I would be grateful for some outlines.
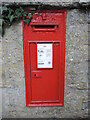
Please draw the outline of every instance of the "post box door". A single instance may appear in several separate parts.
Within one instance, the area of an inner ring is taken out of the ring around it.
[[[30,48],[29,46],[30,54],[30,64],[31,68],[30,72],[31,76],[31,100],[32,104],[34,101],[35,103],[38,102],[59,102],[59,84],[60,86],[59,81],[60,80],[59,77],[60,77],[59,75],[60,69],[59,71],[60,53],[60,43],[30,43]]]

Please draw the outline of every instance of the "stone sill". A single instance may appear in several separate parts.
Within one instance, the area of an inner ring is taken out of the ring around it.
[[[55,0],[47,0],[49,1],[45,0],[47,1],[43,0],[33,0],[35,2],[32,2],[32,0],[24,0],[26,1],[24,2],[21,0],[12,0],[14,1],[10,0],[2,0],[1,4],[10,5],[16,5],[14,4],[19,5],[38,5],[51,6],[55,6],[61,8],[70,8],[68,7],[73,8],[77,8],[86,7],[90,7],[90,0],[74,0],[76,1],[72,0],[66,0],[68,1],[64,0],[62,1],[64,2],[57,0],[54,2],[53,1]]]

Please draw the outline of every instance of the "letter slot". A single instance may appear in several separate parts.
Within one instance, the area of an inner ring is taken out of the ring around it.
[[[34,31],[39,31],[37,32],[42,31],[43,31],[46,32],[44,31],[50,32],[51,30],[51,32],[56,30],[58,27],[58,25],[32,25],[33,32]]]

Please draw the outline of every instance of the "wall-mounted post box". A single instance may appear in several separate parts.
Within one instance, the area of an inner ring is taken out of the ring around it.
[[[63,106],[64,104],[64,82],[65,62],[65,49],[66,29],[66,11],[39,11],[34,14],[29,26],[27,26],[23,21],[23,37],[24,53],[24,57],[25,75],[26,95],[26,106]]]

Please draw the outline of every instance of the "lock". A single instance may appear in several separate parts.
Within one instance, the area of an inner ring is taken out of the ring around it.
[[[40,78],[41,76],[41,71],[32,71],[32,73],[31,77],[34,78]]]
[[[36,74],[33,75],[36,77]]]

